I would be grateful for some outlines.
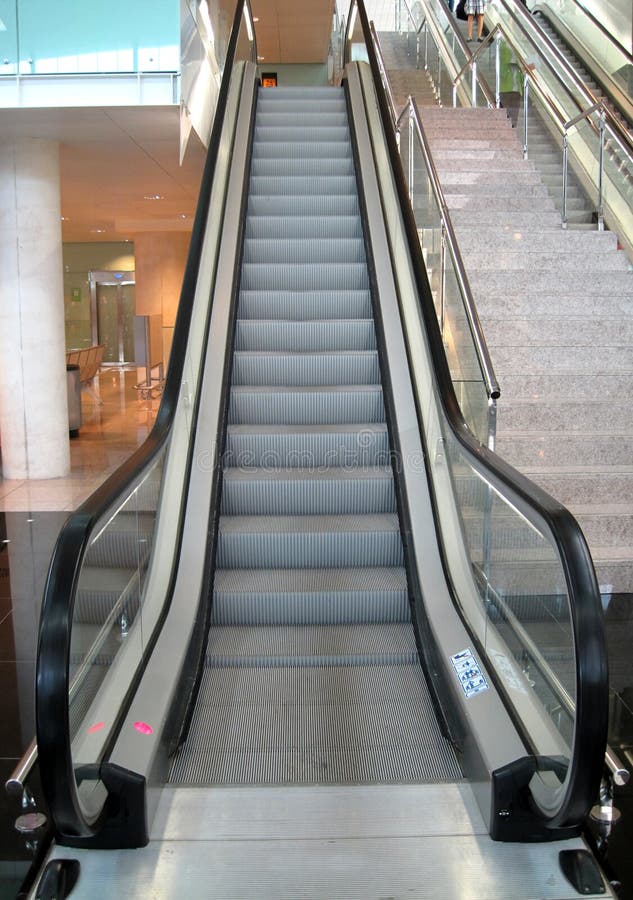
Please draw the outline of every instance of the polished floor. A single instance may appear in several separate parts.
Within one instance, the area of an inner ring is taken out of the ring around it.
[[[60,529],[70,512],[78,507],[110,473],[116,469],[147,436],[154,422],[159,402],[157,398],[143,399],[133,386],[144,379],[144,370],[117,367],[102,370],[95,382],[94,392],[82,391],[82,424],[77,437],[71,439],[71,474],[65,478],[37,481],[0,480],[0,775],[3,785],[34,736],[34,681],[39,613],[49,561]],[[8,798],[0,784],[0,900],[13,897],[32,856],[32,850],[14,828],[14,821],[22,811],[16,798]],[[33,792],[38,796],[36,772]]]
[[[95,397],[86,391],[82,397],[82,424],[77,437],[71,440],[72,472],[67,478],[36,482],[0,480],[0,748],[0,774],[4,783],[34,736],[34,678],[39,612],[49,561],[59,531],[68,515],[147,437],[156,416],[159,399],[142,399],[133,385],[143,377],[136,369],[110,368],[99,373]],[[633,598],[629,594],[603,597],[612,683],[612,742],[619,748],[623,762],[633,768],[633,670],[630,652],[633,639]],[[633,900],[633,863],[630,852],[633,839],[633,785],[616,791],[616,802],[624,817],[607,838],[594,827],[607,872],[614,882],[621,881],[620,898]],[[14,896],[32,857],[34,848],[14,829],[14,821],[22,811],[16,798],[8,798],[0,786],[0,900]],[[33,780],[33,793],[40,800],[36,771]]]

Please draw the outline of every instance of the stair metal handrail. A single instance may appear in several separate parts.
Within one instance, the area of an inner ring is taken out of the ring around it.
[[[370,21],[369,26],[396,136],[400,147],[400,136],[404,121],[408,116],[410,141],[416,136],[421,151],[440,214],[442,236],[440,268],[444,273],[446,248],[452,257],[460,293],[472,341],[479,364],[489,404],[486,444],[490,449],[494,448],[496,437],[496,402],[501,393],[478,314],[446,201],[414,98],[409,96],[402,111],[398,114],[375,24]],[[444,336],[445,320],[444,311],[445,301],[444,278],[440,278],[439,315],[441,331]],[[413,155],[411,146],[408,154],[411,161]]]
[[[382,81],[386,94],[393,125],[397,135],[399,137],[397,125],[399,115],[389,80],[383,53],[375,27],[374,23],[372,20],[369,25],[380,69]]]
[[[622,124],[603,98],[598,97],[579,76],[556,44],[551,40],[549,36],[527,12],[520,4],[514,3],[510,5],[507,0],[497,0],[497,4],[503,7],[530,41],[535,44],[544,45],[547,51],[544,55],[545,62],[553,73],[560,77],[552,61],[553,59],[583,98],[583,103],[578,105],[585,108],[596,105],[602,102],[608,126],[615,132],[628,151],[628,155],[633,161],[633,138],[628,130]],[[509,40],[506,30],[502,29],[505,39]]]
[[[564,124],[563,141],[563,187],[562,210],[562,227],[566,228],[568,223],[567,212],[568,153],[568,132],[582,122],[590,119],[594,112],[599,112],[599,148],[598,171],[598,231],[604,230],[603,186],[604,166],[605,130],[605,106],[601,99],[594,106],[578,115]]]
[[[409,118],[409,131],[411,138],[415,136],[422,152],[433,190],[440,211],[444,236],[455,265],[455,270],[470,330],[489,399],[494,403],[499,398],[501,393],[487,345],[453,226],[448,207],[423,126],[415,99],[409,95],[406,108],[402,111],[397,123],[398,131],[405,118]],[[440,320],[443,320],[444,296],[440,295]]]
[[[567,187],[569,160],[568,147],[568,131],[585,119],[594,130],[593,114],[599,112],[598,139],[598,174],[596,187],[598,196],[597,209],[598,230],[604,230],[603,180],[604,176],[605,121],[608,111],[603,99],[598,99],[589,107],[580,111],[578,115],[568,121],[554,101],[549,91],[544,88],[535,74],[535,66],[527,62],[520,52],[516,49],[502,25],[497,24],[475,51],[472,62],[494,41],[496,52],[496,103],[500,105],[499,60],[499,38],[503,37],[512,47],[519,68],[523,74],[523,98],[524,136],[523,155],[526,160],[529,156],[529,139],[528,104],[531,87],[535,89],[561,134],[563,155],[563,208],[561,214],[561,226],[564,230],[568,225],[567,208]],[[469,62],[460,70],[455,83],[465,74],[470,64]],[[632,172],[633,170],[633,156],[628,153]],[[631,139],[627,137],[627,141],[632,147]],[[553,67],[552,72],[558,77]],[[572,99],[577,103],[577,98]]]
[[[444,49],[443,44],[439,39],[440,34],[444,34],[443,30],[435,22],[433,8],[427,4],[427,0],[421,0],[421,5],[424,11],[424,21],[427,25],[427,33],[430,33],[438,53],[440,64],[444,55],[441,51]],[[477,94],[477,85],[480,88],[488,106],[494,106],[494,98],[486,81],[478,72],[476,66],[472,67],[472,77],[471,92],[474,98]],[[459,29],[453,29],[453,34],[462,52],[467,60],[472,59],[472,53]],[[396,4],[404,4],[409,19],[416,28],[416,20],[407,0],[396,0]],[[436,4],[446,16],[449,22],[453,19],[452,15],[444,0],[436,0]],[[444,61],[448,71],[448,62],[445,56]],[[425,68],[427,68],[425,59]]]

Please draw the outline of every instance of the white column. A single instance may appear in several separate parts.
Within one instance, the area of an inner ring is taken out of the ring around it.
[[[38,479],[62,477],[70,471],[65,351],[59,159],[58,143],[36,140],[0,142],[0,434],[3,477],[7,479]]]

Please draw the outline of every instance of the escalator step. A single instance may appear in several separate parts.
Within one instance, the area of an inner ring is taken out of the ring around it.
[[[213,629],[207,652],[206,662],[207,666],[254,666],[271,667],[285,665],[300,667],[339,665],[370,665],[414,664],[419,660],[413,632],[407,621],[401,623],[301,626],[219,626]],[[404,578],[403,570],[394,570],[400,574]]]
[[[302,176],[255,176],[250,177],[250,193],[252,197],[263,196],[299,196],[303,197],[312,195],[325,196],[352,195],[356,193],[356,181],[354,175],[338,176],[320,176],[316,177]]]
[[[268,127],[255,124],[254,139],[255,143],[268,142],[283,143],[287,142],[315,144],[337,142],[349,142],[349,131],[347,126],[332,126],[324,127],[312,126],[302,127],[294,125]]]
[[[311,668],[206,668],[200,690],[199,714],[194,718],[188,740],[172,764],[170,779],[175,784],[220,783],[306,783],[431,782],[461,780],[461,773],[449,745],[442,739],[419,664],[388,666],[339,666]]]
[[[324,516],[348,514],[369,515],[395,512],[396,506],[392,471],[390,467],[353,468],[349,467],[305,468],[276,468],[270,465],[266,468],[230,468],[224,470],[221,510],[221,514],[230,516],[269,515],[275,516],[314,515]]]
[[[366,351],[290,354],[240,351],[234,354],[232,373],[232,383],[238,385],[288,385],[305,386],[347,384],[380,384],[379,364],[377,351]]]
[[[252,155],[253,161],[265,159],[286,159],[299,158],[303,159],[318,158],[332,159],[337,158],[353,158],[349,140],[331,139],[318,141],[318,151],[316,144],[312,145],[300,140],[280,142],[273,140],[262,141],[253,143]]]
[[[331,111],[316,107],[309,107],[302,110],[288,110],[277,103],[273,109],[270,105],[258,108],[256,128],[298,127],[302,126],[310,128],[335,128],[342,127],[347,128],[348,120],[345,108]]]
[[[305,291],[301,292],[291,291],[260,291],[242,289],[240,295],[238,313],[241,319],[262,319],[313,320],[342,318],[347,319],[359,318],[363,319],[372,317],[371,297],[369,290],[355,290]]]
[[[403,552],[397,514],[380,515],[290,516],[220,516],[216,564],[221,568],[306,568],[352,566],[402,566]]]
[[[360,566],[356,568],[216,569],[213,598],[214,610],[214,625],[248,626],[329,625],[349,623],[409,623],[409,610],[405,570],[398,566],[388,567]]]
[[[322,216],[318,217],[298,216],[248,216],[246,223],[246,239],[257,239],[274,238],[278,240],[296,239],[301,241],[326,238],[333,240],[356,238],[362,239],[362,226],[358,216]]]
[[[359,215],[358,196],[350,194],[338,196],[319,196],[314,194],[302,196],[257,196],[249,195],[247,207],[249,216],[328,216]],[[333,289],[344,289],[345,285],[335,285]]]
[[[259,158],[253,159],[251,167],[251,174],[257,176],[277,177],[284,176],[311,176],[328,177],[355,176],[354,164],[352,156],[331,158],[325,157],[307,158],[303,157]]]
[[[385,423],[371,425],[303,426],[234,425],[227,428],[227,442],[224,457],[226,466],[265,466],[274,465],[287,467],[298,466],[344,466],[387,465],[390,459],[387,429]]]
[[[270,351],[303,353],[347,351],[372,351],[376,349],[376,343],[373,320],[352,320],[336,319],[331,321],[323,320],[319,321],[311,320],[306,322],[270,320],[238,320],[236,327],[235,344],[236,351]]]
[[[244,243],[243,263],[266,263],[270,264],[301,263],[319,264],[324,263],[365,263],[366,259],[363,238],[312,238],[308,241],[301,239],[282,238],[276,236],[262,239],[247,238]]]
[[[277,388],[236,385],[231,389],[228,424],[270,424],[291,425],[300,424],[315,425],[319,424],[370,423],[385,422],[385,412],[381,385],[359,385],[347,386],[291,387]]]
[[[366,263],[335,263],[317,266],[306,264],[269,264],[245,263],[242,268],[241,288],[248,290],[360,290],[369,288],[369,280]]]

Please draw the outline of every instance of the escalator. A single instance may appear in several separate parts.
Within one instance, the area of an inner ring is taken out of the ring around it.
[[[630,131],[633,120],[633,104],[631,100],[633,80],[633,58],[631,54],[630,15],[619,15],[617,10],[603,10],[591,3],[568,0],[558,3],[551,3],[547,0],[531,0],[527,5],[539,25],[576,71],[594,95],[600,98],[604,97],[607,105],[620,120],[623,126]]]
[[[398,519],[365,250],[344,89],[260,88],[256,112],[230,396],[218,544],[212,603],[213,617],[199,697],[188,739],[173,759],[169,780],[171,784],[395,782],[461,778],[453,749],[441,736],[419,662],[410,613],[400,525]]]
[[[424,833],[433,837],[439,796],[458,811],[445,828],[446,842],[461,846],[452,830],[458,818],[470,851],[485,861],[467,877],[494,882],[517,850],[497,851],[495,842],[526,842],[587,855],[578,836],[600,781],[606,729],[606,670],[599,595],[585,542],[570,514],[476,442],[457,405],[371,48],[364,8],[350,20],[349,44],[365,40],[371,64],[349,64],[342,88],[259,88],[256,67],[234,55],[245,26],[238,6],[174,339],[175,350],[155,431],[139,453],[71,518],[57,545],[47,585],[38,650],[37,715],[42,780],[57,833],[50,861],[76,853],[84,870],[83,896],[147,896],[159,846],[185,868],[222,858],[217,839],[190,838],[192,822],[223,821],[231,846],[243,835],[248,855],[249,812],[270,840],[263,868],[275,874],[258,896],[297,896],[284,880],[295,850],[315,868],[338,820],[350,855],[371,795],[371,840],[398,837],[407,795],[425,812]],[[534,896],[536,876],[547,882],[548,897],[568,897],[570,889],[551,852],[525,851],[526,874],[504,882],[515,897]],[[95,582],[91,560],[119,561],[128,540],[126,585],[119,597],[93,598],[91,631],[85,629],[83,591]],[[290,828],[307,841],[269,861],[277,830]],[[417,844],[398,849],[377,867],[395,879],[399,855],[418,856]],[[550,623],[550,644],[542,654],[528,632]],[[218,896],[247,896],[239,888],[214,885]],[[339,888],[317,888],[311,896],[342,896]],[[181,884],[165,895],[195,895]],[[107,880],[108,864],[127,884]]]

